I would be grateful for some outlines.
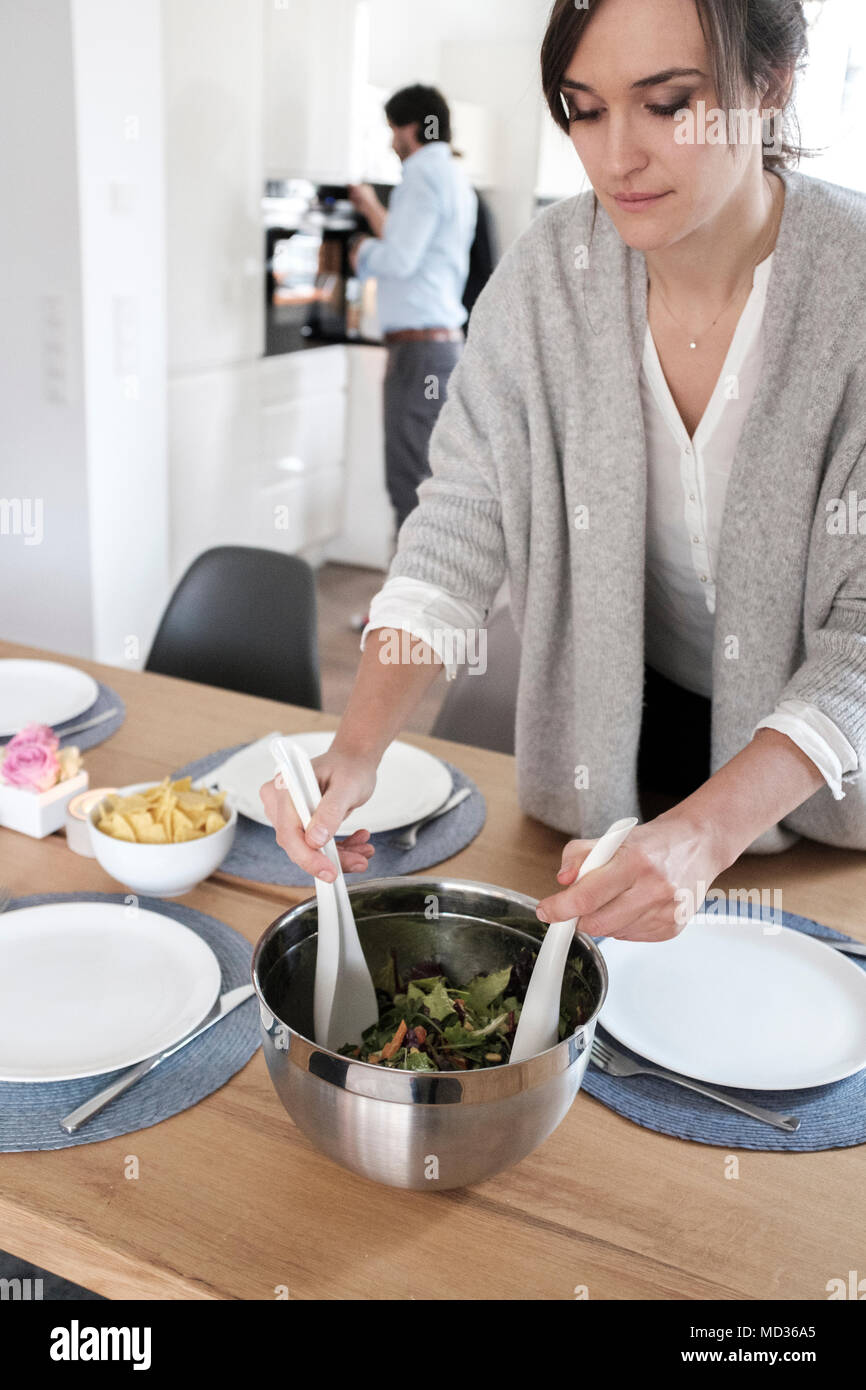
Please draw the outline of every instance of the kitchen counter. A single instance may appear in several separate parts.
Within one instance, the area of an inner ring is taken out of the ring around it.
[[[381,340],[359,337],[321,337],[305,334],[298,326],[296,314],[291,306],[276,306],[266,309],[266,334],[265,357],[335,345],[381,347],[385,346]]]

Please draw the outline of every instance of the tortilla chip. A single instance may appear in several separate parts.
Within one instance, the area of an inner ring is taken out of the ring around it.
[[[161,822],[150,822],[148,817],[148,825],[140,831],[139,838],[142,843],[157,844],[163,844],[168,843],[168,838],[165,827]]]
[[[227,823],[222,811],[226,795],[225,791],[214,792],[204,787],[193,789],[191,777],[187,776],[174,782],[167,775],[161,782],[126,796],[108,792],[100,804],[97,826],[101,832],[126,841],[147,844],[179,843],[203,837],[223,829]]]
[[[136,838],[133,827],[121,813],[114,811],[111,818],[112,828],[109,833],[115,838],[131,842],[135,842]]]

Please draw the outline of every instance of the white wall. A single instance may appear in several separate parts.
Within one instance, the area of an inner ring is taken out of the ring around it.
[[[805,147],[823,151],[815,157],[802,160],[801,170],[816,177],[866,192],[866,156],[863,148],[866,119],[866,10],[862,0],[837,0],[823,5],[810,0],[806,7],[807,18],[810,22],[809,59],[805,72],[799,75],[795,95],[801,142]]]
[[[0,359],[0,494],[7,499],[38,497],[43,504],[44,540],[30,547],[23,535],[0,535],[1,633],[7,639],[116,664],[143,661],[165,600],[167,582],[162,130],[160,105],[159,0],[5,0],[0,10],[0,119],[5,135],[0,153],[4,214],[0,222],[0,280],[4,331]]]
[[[541,123],[538,162],[538,172],[536,190],[538,197],[558,199],[574,196],[590,188],[591,184],[570,138],[553,120],[546,108]]]
[[[91,653],[93,637],[90,603],[90,559],[82,388],[82,341],[74,95],[69,8],[58,0],[4,0],[0,10],[0,182],[3,200],[0,237],[0,497],[20,508],[25,499],[42,505],[42,543],[28,544],[11,508],[0,511],[0,637],[67,653]]]
[[[440,73],[437,46],[444,41],[490,44],[525,42],[537,54],[552,0],[436,0],[435,4],[414,6],[405,0],[371,0],[371,84],[394,88],[418,82],[437,83]]]
[[[72,0],[81,232],[87,470],[91,547],[93,655],[98,661],[140,667],[146,658],[167,596],[168,572],[165,388],[165,272],[160,0]]]

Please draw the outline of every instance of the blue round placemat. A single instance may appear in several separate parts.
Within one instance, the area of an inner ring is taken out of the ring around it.
[[[104,742],[123,725],[126,715],[125,701],[112,688],[98,681],[98,697],[94,704],[84,712],[53,727],[60,740],[60,748],[76,745],[82,752]],[[115,709],[116,713],[91,729],[65,737],[63,728],[71,728],[110,709]],[[0,738],[0,750],[14,736],[8,735]]]
[[[455,791],[467,786],[472,788],[472,794],[450,812],[420,830],[415,848],[404,852],[388,843],[398,830],[373,833],[369,839],[376,851],[366,872],[345,873],[347,884],[373,877],[388,877],[414,873],[450,858],[468,845],[479,833],[486,819],[486,803],[478,786],[456,767],[441,759],[451,774]],[[315,879],[295,865],[277,843],[273,827],[263,826],[239,814],[235,839],[230,853],[220,866],[219,871],[253,881],[277,885],[311,887]],[[172,774],[174,779],[189,775],[195,779],[205,775],[248,744],[244,743],[217,751],[184,766]]]
[[[154,1125],[187,1109],[222,1086],[247,1063],[260,1045],[259,1013],[255,994],[199,1038],[163,1062],[71,1135],[60,1129],[59,1120],[98,1091],[126,1068],[78,1080],[46,1083],[0,1082],[0,1153],[59,1149],[110,1139]],[[250,982],[252,948],[245,938],[221,921],[177,903],[141,895],[139,906],[167,915],[198,933],[215,952],[222,972],[221,993]],[[6,911],[48,903],[78,901],[126,903],[127,894],[65,893],[31,895],[14,899]]]
[[[717,1086],[731,1097],[801,1119],[800,1128],[793,1134],[778,1130],[677,1085],[648,1075],[617,1079],[601,1072],[590,1062],[582,1084],[584,1090],[616,1112],[642,1126],[664,1134],[726,1148],[806,1152],[866,1144],[866,1068],[844,1080],[823,1086],[797,1090],[755,1091]],[[852,940],[844,934],[787,911],[774,914],[742,903],[748,910],[732,914],[772,921],[821,939]],[[631,1058],[643,1059],[598,1027],[598,1036]],[[846,959],[866,970],[866,959],[850,955]],[[712,911],[712,904],[701,910]]]

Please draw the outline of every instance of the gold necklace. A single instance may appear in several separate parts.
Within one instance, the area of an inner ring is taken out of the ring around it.
[[[773,192],[774,204],[774,215],[771,219],[770,233],[763,243],[760,253],[751,268],[750,272],[754,277],[754,271],[764,258],[765,253],[778,229],[776,225],[775,208],[775,195]],[[701,334],[701,338],[710,333],[720,319],[740,292],[742,282],[740,282],[732,295],[726,302],[722,309],[712,322]],[[660,287],[657,282],[656,287],[660,298],[669,315],[678,326],[685,331],[685,327],[672,312]],[[697,350],[699,344],[694,335],[689,334],[689,346],[691,350]],[[651,283],[648,275],[647,282],[647,290],[649,290]]]

